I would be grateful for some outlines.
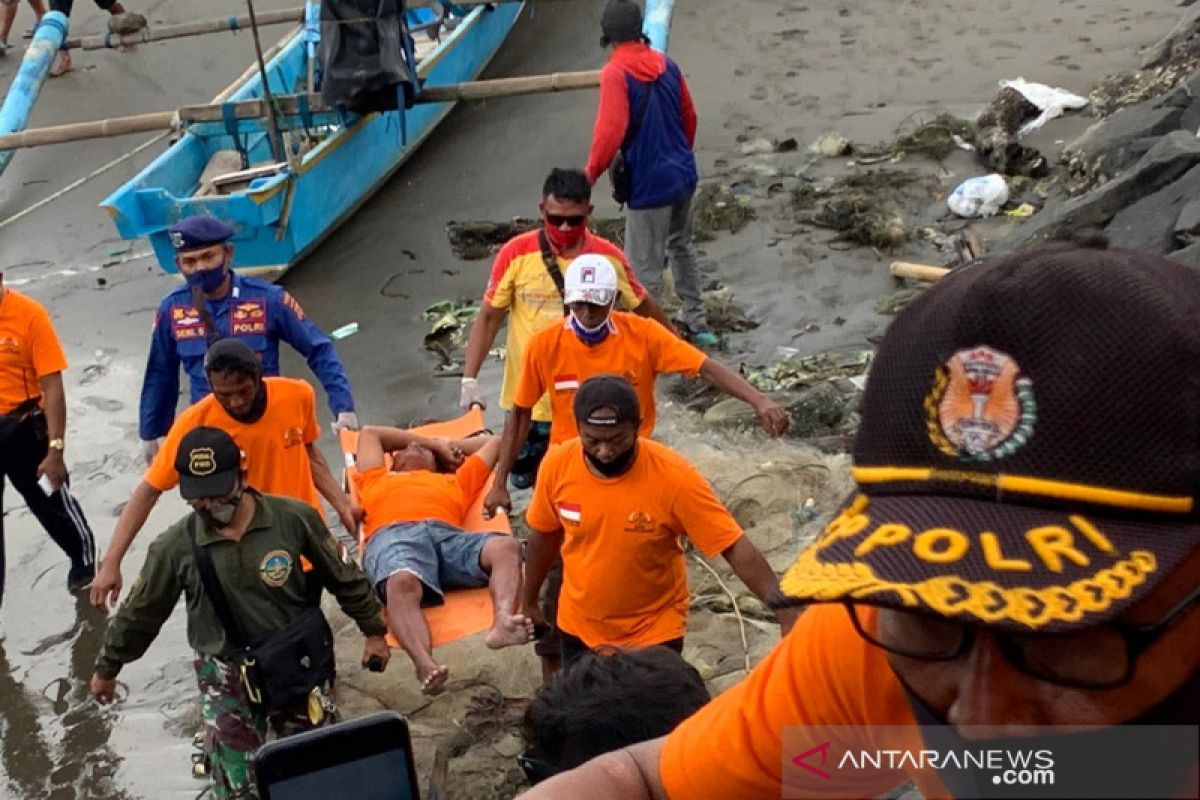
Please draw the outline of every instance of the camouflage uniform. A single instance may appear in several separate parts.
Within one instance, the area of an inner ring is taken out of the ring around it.
[[[258,641],[283,627],[296,614],[311,606],[315,582],[328,589],[367,637],[386,633],[381,607],[364,574],[338,557],[332,536],[317,513],[303,502],[248,490],[255,498],[257,508],[241,540],[231,541],[206,527],[193,512],[175,524],[151,544],[139,577],[115,617],[109,623],[95,673],[103,679],[115,678],[122,666],[142,656],[183,594],[187,597],[189,643],[197,654],[195,663],[205,730],[205,747],[215,798],[255,798],[252,757],[271,729],[280,737],[311,727],[306,703],[293,712],[271,714],[251,705],[236,662],[238,651],[230,642],[204,590],[192,549],[193,532],[198,547],[209,548],[215,569],[226,588],[226,599],[249,641]],[[335,710],[329,698],[331,687],[325,687],[324,717],[331,718]],[[309,574],[298,568],[302,555],[314,564]]]
[[[304,706],[269,715],[250,703],[237,666],[212,656],[198,655],[194,662],[201,698],[201,712],[204,728],[204,750],[213,796],[218,800],[256,797],[253,772],[253,759],[256,752],[266,741],[269,729],[279,738],[336,721],[336,711],[331,698],[331,686],[325,686],[323,707],[326,713],[319,725],[313,725]]]

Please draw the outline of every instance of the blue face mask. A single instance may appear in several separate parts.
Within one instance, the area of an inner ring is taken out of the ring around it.
[[[192,288],[198,288],[203,292],[207,294],[214,292],[222,285],[228,272],[228,260],[218,267],[200,270],[185,276],[186,284]]]
[[[599,325],[594,328],[587,328],[580,323],[574,312],[570,312],[570,322],[572,329],[582,342],[590,346],[594,346],[601,343],[606,339],[610,332],[609,322],[608,317]]]

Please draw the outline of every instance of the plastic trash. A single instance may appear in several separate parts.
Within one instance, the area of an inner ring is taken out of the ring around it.
[[[1022,126],[1018,131],[1018,135],[1024,135],[1039,128],[1050,120],[1062,115],[1064,111],[1082,108],[1088,104],[1088,99],[1074,94],[1063,89],[1051,87],[1044,84],[1028,82],[1019,77],[1015,80],[1000,81],[1001,88],[1011,88],[1018,92],[1042,112],[1039,116]]]
[[[358,332],[359,326],[357,322],[353,322],[342,326],[330,332],[330,338],[334,340],[339,340],[353,335]]]
[[[1007,201],[1009,196],[1008,187],[1003,176],[994,173],[986,176],[970,178],[959,185],[947,198],[947,204],[951,211],[957,215],[966,218],[994,216]]]

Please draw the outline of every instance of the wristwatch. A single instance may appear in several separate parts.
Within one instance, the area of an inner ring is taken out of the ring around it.
[[[48,444],[49,448],[57,450],[61,452],[65,450],[65,440],[62,438],[54,438],[49,440]]]

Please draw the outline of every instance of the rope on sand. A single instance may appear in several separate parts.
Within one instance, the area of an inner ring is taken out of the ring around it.
[[[132,150],[120,156],[56,192],[9,217],[0,222],[0,230],[11,224],[58,199],[111,169],[117,166],[171,135],[175,131],[169,130],[158,134]]]
[[[712,566],[693,552],[691,554],[694,560],[707,571],[716,581],[720,587],[729,597],[733,606],[733,612],[738,620],[744,658],[744,670],[748,674],[751,668],[748,640],[746,630],[746,623],[742,613],[737,603],[737,598],[722,579]]]

